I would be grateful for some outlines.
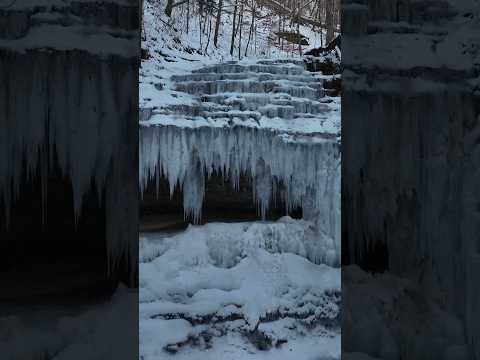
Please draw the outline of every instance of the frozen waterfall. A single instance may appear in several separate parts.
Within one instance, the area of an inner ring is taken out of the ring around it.
[[[199,82],[196,86],[187,76],[172,77],[178,81],[185,81],[190,85],[177,84],[176,88],[200,96],[205,96],[200,76],[204,75],[211,81],[223,84],[219,86],[208,85],[208,99],[186,107],[171,107],[158,110],[155,118],[155,111],[148,111],[140,128],[140,186],[143,193],[150,182],[156,182],[158,192],[160,178],[167,178],[171,197],[176,189],[183,191],[184,216],[197,224],[201,218],[206,181],[214,174],[219,174],[237,189],[242,175],[252,181],[253,197],[260,214],[264,219],[270,206],[277,201],[283,201],[288,211],[298,206],[303,209],[304,218],[314,222],[318,230],[332,239],[328,252],[327,263],[338,265],[340,261],[340,151],[337,133],[325,130],[331,128],[331,118],[340,115],[330,109],[327,104],[308,98],[291,96],[306,94],[295,90],[305,88],[305,82],[266,77],[263,72],[255,89],[258,93],[251,93],[252,87],[236,86],[237,93],[222,93],[233,76],[237,85],[242,66],[235,64],[222,64],[192,73]],[[247,84],[254,84],[252,70],[262,71],[271,74],[292,74],[316,84],[308,90],[320,93],[316,88],[321,82],[298,65],[288,64],[280,65],[244,66]],[[266,92],[266,88],[276,89],[271,82],[280,81],[284,87],[274,94]],[[263,100],[246,103],[243,98],[253,96]],[[212,118],[212,107],[222,108]],[[280,112],[278,107],[289,107],[291,112]],[[265,106],[271,107],[275,111],[263,112]],[[310,128],[302,129],[301,124],[310,124]],[[295,106],[308,101],[309,106]],[[219,80],[214,74],[223,74]],[[185,110],[196,109],[192,113]],[[251,118],[258,113],[258,118]]]

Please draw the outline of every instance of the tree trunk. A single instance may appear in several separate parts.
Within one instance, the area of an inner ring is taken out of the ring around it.
[[[167,4],[165,10],[165,14],[169,17],[171,17],[172,12],[174,3],[174,0],[167,0]]]
[[[210,17],[209,19],[209,25],[208,36],[207,43],[205,49],[205,54],[208,54],[208,47],[210,43],[212,28],[212,21]]]
[[[186,28],[187,26],[186,31],[188,35],[189,31],[190,23],[189,25],[190,19],[190,1],[188,1],[187,4],[187,19]]]
[[[231,40],[230,55],[234,56],[233,55],[234,49],[234,45],[236,29],[236,22],[237,10],[238,0],[235,1],[235,2],[233,18],[232,35]]]
[[[302,46],[301,41],[302,43],[302,37],[300,35],[300,26],[298,23],[297,25],[298,40],[299,54],[301,57],[302,55]]]
[[[214,46],[217,47],[218,45],[218,40],[219,30],[221,19],[222,10],[223,4],[223,0],[219,0],[215,27],[214,38]]]
[[[143,21],[144,19],[143,14],[144,4],[144,0],[140,0],[140,12],[139,16],[140,20],[140,24],[141,28],[140,27],[141,36],[143,40],[146,40],[146,36],[144,27],[144,23]]]
[[[334,0],[326,0],[326,26],[327,30],[326,37],[326,44],[330,43],[334,38],[334,24],[333,20],[334,16],[334,3],[333,5]]]
[[[239,26],[239,40],[238,51],[238,55],[239,61],[241,58],[241,48],[242,38],[243,18],[244,6],[243,1],[240,10],[238,26]]]
[[[249,35],[245,51],[245,56],[246,58],[247,54],[250,43],[254,28],[255,18],[256,9],[255,5],[254,5],[252,13],[252,20],[249,32]]]

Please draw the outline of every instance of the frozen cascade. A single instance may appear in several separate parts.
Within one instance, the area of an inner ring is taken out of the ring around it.
[[[335,239],[339,239],[339,220],[340,172],[339,149],[336,141],[296,137],[288,135],[278,135],[271,131],[244,127],[236,127],[228,129],[207,127],[196,129],[182,128],[171,126],[161,127],[141,127],[141,183],[144,188],[148,181],[159,176],[165,176],[169,182],[171,196],[178,185],[183,191],[186,216],[191,216],[195,222],[200,218],[204,193],[205,180],[215,172],[220,173],[235,186],[239,183],[240,175],[245,174],[253,180],[254,195],[263,218],[274,195],[275,184],[283,184],[285,188],[284,198],[288,209],[298,206],[304,207],[309,219],[319,219],[321,229]],[[335,251],[339,251],[340,244],[336,244]]]
[[[183,191],[185,216],[196,222],[200,221],[206,180],[214,173],[220,174],[237,188],[241,176],[245,175],[252,180],[253,195],[263,219],[279,188],[283,189],[280,200],[285,201],[287,209],[302,206],[305,218],[316,223],[318,230],[334,240],[327,250],[326,263],[337,266],[340,261],[340,153],[338,141],[338,127],[331,125],[338,113],[333,111],[330,104],[313,100],[312,92],[322,97],[321,82],[296,63],[264,64],[253,65],[223,64],[199,70],[191,75],[196,81],[190,81],[188,75],[173,77],[179,81],[176,88],[201,97],[208,97],[204,101],[188,106],[151,110],[147,120],[141,123],[140,132],[140,184],[142,193],[149,182],[164,177],[168,179],[171,197],[177,187]],[[229,80],[230,76],[241,73],[242,68],[248,79],[243,81]],[[212,108],[223,104],[218,116],[212,117]],[[251,78],[255,74],[268,80],[255,83]],[[206,85],[198,75],[204,75],[214,82]],[[285,106],[292,107],[293,113],[281,112]],[[285,75],[301,77],[301,82],[292,78],[286,80]],[[256,101],[249,101],[244,98],[252,98],[252,91]],[[271,74],[280,76],[271,81]],[[305,123],[313,125],[301,128]],[[278,82],[282,83],[282,87],[276,87]],[[227,89],[234,93],[223,93]]]

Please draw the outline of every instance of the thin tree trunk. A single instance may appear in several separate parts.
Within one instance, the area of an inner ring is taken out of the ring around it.
[[[250,43],[254,28],[255,18],[256,8],[254,4],[252,14],[252,20],[249,32],[249,35],[246,48],[245,51],[245,56],[246,58],[247,54]]]
[[[285,40],[286,39],[282,38],[281,43],[281,48],[283,52],[285,48]],[[286,22],[284,17],[282,24],[282,31],[284,32],[286,31],[285,26],[285,24]]]
[[[217,15],[216,20],[214,38],[214,44],[216,48],[218,45],[218,40],[219,30],[221,19],[222,10],[223,4],[223,0],[219,0],[218,7]]]
[[[255,41],[254,45],[255,55],[257,55],[257,26],[255,25],[254,33]]]
[[[171,17],[173,8],[176,7],[177,7],[187,2],[189,0],[182,0],[176,3],[174,3],[174,0],[168,0],[167,3],[165,10],[165,14],[169,17]]]
[[[279,33],[278,36],[278,46],[281,47],[281,38],[280,34],[282,31],[282,17],[283,16],[279,15],[278,32]]]
[[[188,1],[187,4],[187,19],[186,30],[187,34],[189,33],[189,29],[190,17],[190,1]]]
[[[212,29],[212,21],[210,17],[209,19],[209,25],[208,36],[207,43],[205,49],[205,53],[207,54],[208,47],[210,42]]]
[[[302,53],[302,44],[301,46],[302,39],[300,35],[300,25],[297,23],[298,42],[299,50],[299,54],[301,57]]]
[[[333,12],[333,1],[335,0],[326,0],[326,26],[327,30],[326,39],[326,44],[330,43],[333,40],[334,36]]]
[[[237,10],[238,0],[235,1],[235,2],[233,18],[232,35],[231,40],[230,55],[233,55],[234,49],[234,43],[236,32],[236,22]]]
[[[239,24],[238,22],[239,30],[239,42],[238,51],[238,55],[239,61],[241,58],[241,50],[242,36],[243,22],[243,18],[244,6],[243,1],[240,9]]]
[[[174,0],[168,0],[167,3],[165,10],[165,14],[169,17],[171,17],[172,12],[173,8]]]
[[[202,9],[200,9],[199,18],[198,16],[199,28],[199,38],[200,50],[201,50],[203,46],[202,45],[202,34],[203,30],[202,25],[203,21],[202,20]]]
[[[142,39],[145,40],[146,40],[146,37],[144,25],[144,18],[143,14],[144,10],[144,0],[140,0],[140,20],[141,30],[140,28]]]

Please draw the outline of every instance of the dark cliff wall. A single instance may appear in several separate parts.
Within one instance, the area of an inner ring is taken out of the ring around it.
[[[447,312],[459,318],[463,324],[469,359],[480,359],[480,289],[476,274],[480,273],[480,141],[480,115],[478,7],[473,1],[423,1],[345,0],[343,4],[343,36],[342,40],[344,69],[342,94],[342,235],[343,265],[358,264],[369,270],[387,271],[415,282],[423,289],[424,302],[431,301]],[[353,351],[351,339],[343,338],[344,348]],[[409,359],[422,358],[418,353],[411,353]]]

